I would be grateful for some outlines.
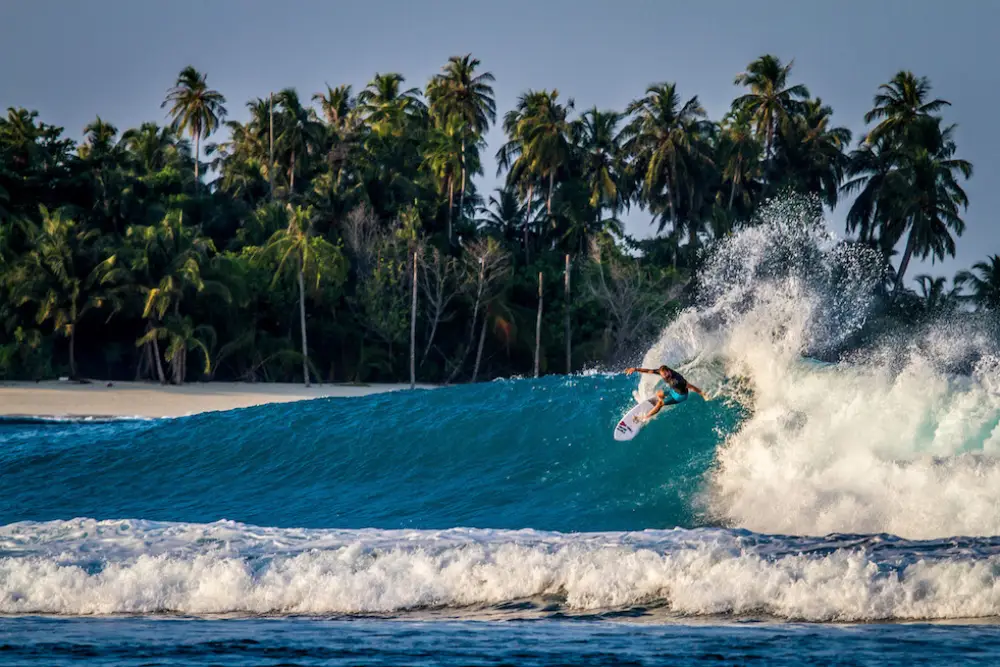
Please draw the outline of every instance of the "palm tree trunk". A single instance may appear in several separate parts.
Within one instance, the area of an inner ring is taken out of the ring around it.
[[[551,217],[552,211],[552,201],[554,186],[554,171],[549,171],[549,181],[547,201],[547,212],[550,218]]]
[[[449,186],[449,196],[448,219],[448,237],[449,243],[451,243],[452,237],[452,226],[453,204],[453,194],[454,186],[453,179],[450,175],[448,178]]]
[[[460,193],[459,218],[460,222],[464,216],[464,198],[466,187],[466,177],[467,173],[466,164],[466,152],[465,141],[463,137],[461,153],[462,175],[462,179]]]
[[[896,280],[893,292],[893,299],[901,292],[905,274],[913,252],[915,243],[915,230],[911,227],[904,253],[901,259],[899,268],[897,272]]]
[[[273,174],[274,168],[274,138],[273,91],[269,98],[269,151],[268,178],[270,198],[273,202],[274,194]]]
[[[457,376],[466,359],[471,348],[475,337],[475,328],[478,314],[478,310],[483,292],[483,285],[482,262],[481,264],[479,281],[473,312],[473,318],[470,329],[469,341],[463,353],[461,358],[447,379],[445,384],[450,384]]]
[[[481,362],[482,352],[483,352],[486,327],[488,320],[488,314],[489,310],[487,306],[481,326],[477,352],[472,378],[472,383],[476,382]]]
[[[289,200],[294,192],[295,164],[295,154],[294,149],[291,153],[289,175],[289,189],[288,196],[285,198]]]
[[[524,224],[525,263],[526,265],[530,263],[529,236],[529,228],[533,196],[534,183],[533,182],[529,184],[528,195],[526,206]]]
[[[301,338],[303,361],[303,365],[304,383],[306,387],[310,387],[310,380],[308,366],[308,354],[306,324],[305,306],[304,297],[304,273],[300,259],[299,265],[298,278],[300,296],[299,303]]]
[[[69,350],[70,376],[70,380],[76,380],[78,376],[75,357],[75,342],[76,324],[75,322],[70,325]]]
[[[196,193],[198,192],[200,185],[200,167],[199,163],[200,153],[200,132],[195,132],[195,149],[194,162],[196,182]]]
[[[566,374],[569,375],[572,369],[571,358],[571,346],[572,342],[571,329],[570,304],[570,273],[571,265],[570,256],[567,252],[565,257],[564,296],[564,314],[565,346]]]
[[[539,271],[538,278],[538,304],[536,320],[535,354],[534,357],[534,378],[539,377],[540,365],[540,349],[541,329],[543,309],[543,273]]]
[[[411,310],[410,345],[410,388],[415,389],[416,350],[416,343],[415,339],[417,308],[417,285],[418,277],[417,273],[418,269],[417,252],[413,253],[413,282],[412,287]]]
[[[157,339],[154,337],[151,342],[152,344],[152,353],[154,358],[159,382],[163,385],[166,385],[167,383],[162,364]],[[152,329],[152,325],[150,323],[147,330]]]
[[[768,161],[770,160],[773,141],[773,127],[769,124],[766,139],[764,162],[762,171],[763,173],[763,180],[761,193],[760,195],[763,200],[767,195],[766,191],[768,183]]]
[[[727,210],[731,212],[732,210],[737,184],[737,176],[740,172],[742,159],[742,155],[737,160],[737,170],[733,177],[733,180]]]

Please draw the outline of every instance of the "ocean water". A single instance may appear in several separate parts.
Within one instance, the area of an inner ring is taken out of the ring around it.
[[[871,287],[879,278],[865,252],[844,247],[788,204],[762,226],[740,233],[714,249],[700,278],[698,302],[670,323],[650,349],[637,351],[645,366],[673,362],[711,397],[668,409],[628,444],[611,436],[618,417],[653,388],[651,379],[598,372],[260,407],[174,419],[65,422],[27,419],[0,421],[0,664],[246,665],[821,664],[992,664],[1000,659],[1000,368],[991,331],[929,325],[846,354],[843,349],[872,313]]]

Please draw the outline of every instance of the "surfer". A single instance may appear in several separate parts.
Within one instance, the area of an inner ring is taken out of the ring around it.
[[[625,369],[626,376],[635,372],[659,375],[660,379],[656,393],[657,403],[641,420],[647,421],[657,414],[664,406],[677,404],[687,400],[689,391],[693,391],[704,399],[704,394],[699,388],[689,382],[678,372],[665,365],[661,365],[658,369],[630,368]]]

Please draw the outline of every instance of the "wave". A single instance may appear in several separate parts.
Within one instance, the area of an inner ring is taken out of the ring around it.
[[[0,524],[23,520],[65,519],[81,515],[107,519],[124,516],[201,523],[224,519],[277,527],[434,528],[466,526],[560,530],[626,530],[698,524],[696,496],[710,465],[719,434],[739,422],[738,407],[693,403],[648,427],[645,440],[622,445],[611,438],[616,421],[630,406],[631,381],[623,376],[595,375],[491,382],[477,385],[347,399],[322,399],[161,421],[0,427],[0,475],[6,493],[0,495]]]
[[[808,621],[850,621],[970,618],[1000,616],[1000,541],[981,539],[920,543],[883,536],[832,536],[820,539],[793,538],[715,529],[569,534],[545,532],[472,530],[418,531],[268,529],[227,522],[204,525],[82,520],[15,524],[0,529],[0,613],[85,615],[171,613],[197,615],[294,615],[395,614],[436,609],[450,610],[455,616],[490,608],[493,618],[533,611],[543,615],[632,611],[636,614],[762,616]]]
[[[890,533],[914,538],[1000,534],[1000,358],[995,331],[967,318],[951,318],[892,332],[865,348],[848,352],[877,307],[875,288],[882,278],[879,259],[867,248],[838,241],[807,205],[787,200],[767,209],[760,224],[723,241],[712,250],[700,278],[699,302],[672,322],[646,355],[644,367],[685,360],[684,370],[697,382],[700,376],[738,378],[730,390],[750,408],[746,419],[720,442],[702,497],[707,515],[719,523],[765,532],[820,534],[832,532]],[[638,387],[638,395],[649,395],[653,385],[648,377]],[[816,363],[809,356],[833,357],[839,364]]]
[[[582,532],[716,526],[782,534],[885,533],[915,539],[1000,533],[1000,358],[995,333],[966,318],[890,332],[886,338],[849,353],[878,305],[873,295],[882,278],[879,260],[868,249],[836,240],[807,206],[782,201],[766,211],[760,223],[723,240],[708,251],[694,304],[673,320],[646,354],[642,365],[674,364],[716,398],[669,408],[630,443],[615,443],[610,434],[634,398],[652,392],[652,380],[597,373],[518,380],[346,399],[323,399],[147,422],[0,424],[0,523],[130,516],[162,521],[208,523],[225,518],[256,525],[314,528],[444,529],[459,526]]]

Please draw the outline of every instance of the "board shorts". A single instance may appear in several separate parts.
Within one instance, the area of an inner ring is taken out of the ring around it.
[[[664,405],[674,405],[686,401],[688,397],[688,393],[686,392],[682,394],[677,392],[673,388],[664,389]]]
[[[656,391],[664,391],[664,405],[674,405],[685,401],[688,397],[688,392],[680,393],[675,390],[664,382],[661,380],[657,382]]]

